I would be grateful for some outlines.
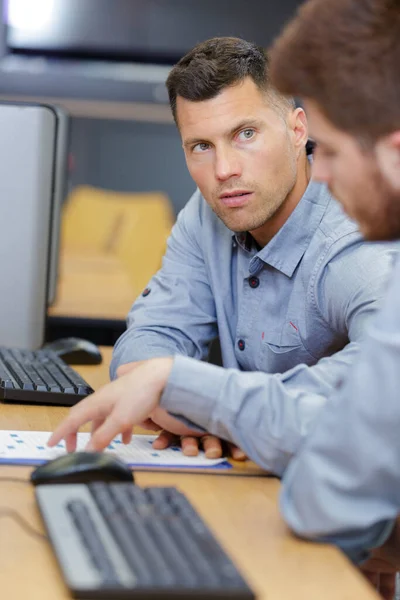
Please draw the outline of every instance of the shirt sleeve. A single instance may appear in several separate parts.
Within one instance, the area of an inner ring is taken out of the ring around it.
[[[117,367],[122,364],[135,361],[178,354],[203,359],[207,357],[210,342],[217,336],[216,312],[213,295],[209,283],[201,247],[202,225],[202,198],[198,190],[179,215],[168,242],[161,269],[150,281],[144,293],[135,302],[128,316],[127,329],[117,342],[114,348],[110,371],[111,377],[115,379]]]
[[[350,365],[354,363],[359,353],[361,340],[368,320],[382,299],[392,258],[389,251],[378,253],[380,259],[373,262],[372,257],[378,257],[375,251],[364,255],[360,252],[357,260],[364,273],[358,276],[344,275],[345,269],[339,267],[338,259],[328,278],[321,276],[319,285],[314,288],[320,297],[330,293],[330,303],[320,318],[329,319],[332,327],[339,327],[340,322],[343,331],[347,330],[351,341],[341,350],[320,360],[313,366],[301,364],[282,374],[247,372],[224,369],[177,357],[161,402],[164,408],[175,415],[224,439],[234,442],[253,460],[267,470],[279,475],[283,474],[289,462],[313,427],[315,419],[339,382],[345,379]],[[331,301],[336,293],[336,302]],[[341,311],[341,320],[337,315]]]
[[[400,265],[398,261],[388,293],[363,345],[359,358],[346,381],[328,403],[318,419],[313,432],[289,467],[285,475],[281,500],[282,511],[288,523],[297,534],[313,539],[333,542],[343,549],[352,560],[359,562],[365,558],[368,549],[381,545],[389,535],[400,508],[400,402],[399,398],[400,380]]]

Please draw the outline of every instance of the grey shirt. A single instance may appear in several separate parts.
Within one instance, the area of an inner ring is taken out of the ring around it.
[[[120,364],[158,356],[176,355],[174,366],[161,404],[171,412],[215,434],[236,442],[252,458],[267,469],[281,474],[309,428],[316,414],[354,359],[367,322],[380,300],[391,261],[390,250],[384,245],[364,243],[355,225],[322,185],[311,181],[306,192],[289,218],[272,240],[262,249],[257,248],[249,235],[234,235],[212,211],[198,190],[181,212],[171,234],[161,270],[152,279],[142,296],[135,302],[128,318],[128,329],[116,344],[111,369],[112,378]],[[191,359],[206,360],[210,341],[218,334],[220,339],[224,369]]]
[[[316,423],[315,429],[296,458],[294,458],[285,475],[281,503],[284,516],[292,528],[300,535],[337,543],[355,563],[365,559],[368,549],[381,545],[389,535],[395,518],[400,512],[400,262],[398,260],[382,308],[374,318],[357,360],[346,381],[328,403]]]

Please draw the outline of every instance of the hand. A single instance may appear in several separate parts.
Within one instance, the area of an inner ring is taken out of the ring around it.
[[[179,421],[179,431],[177,431],[177,420],[161,409],[157,409],[152,419],[148,419],[144,422],[139,424],[142,428],[153,431],[159,432],[162,430],[158,437],[153,444],[153,448],[161,450],[167,448],[172,445],[178,445],[182,441],[181,445],[184,454],[188,456],[197,456],[199,445],[198,438],[203,436],[203,434],[188,428],[185,432],[185,426]],[[139,366],[144,364],[148,360],[141,360],[120,365],[117,370],[117,377],[121,377],[131,372]],[[218,439],[213,437],[216,442],[206,445],[210,455],[206,454],[209,458],[218,458],[222,456],[222,448]],[[183,435],[188,432],[188,436]]]
[[[210,434],[204,434],[199,437],[191,436],[177,436],[169,431],[164,429],[153,443],[154,449],[161,450],[167,448],[172,445],[181,445],[183,454],[187,456],[197,456],[200,448],[202,447],[207,458],[212,459],[221,458],[224,454],[224,449],[223,444],[226,444],[229,453],[234,460],[245,461],[247,458],[243,451],[235,445],[229,442],[224,443],[217,437]]]
[[[162,431],[157,439],[153,444],[154,449],[164,449],[172,445],[178,445],[181,438],[186,440],[186,437],[180,437],[173,432],[168,430],[168,421],[175,420],[164,411],[158,411],[159,422],[155,422],[153,419],[149,418],[142,423],[137,424],[143,429],[158,432]],[[135,361],[123,364],[118,367],[116,373],[117,377],[121,377],[147,362],[147,358],[146,360]],[[184,444],[182,447],[184,453],[188,456],[194,456],[199,453],[192,451],[190,445]],[[202,434],[195,432],[189,439],[194,441],[197,449],[198,447],[195,436],[201,436]],[[160,438],[161,443],[157,443]]]
[[[61,440],[65,439],[68,453],[76,449],[77,433],[80,427],[88,422],[92,422],[92,436],[86,450],[103,450],[117,434],[121,433],[124,444],[131,441],[133,426],[155,415],[161,417],[167,413],[158,407],[160,398],[172,368],[173,357],[153,359],[146,361],[120,378],[104,386],[97,392],[89,396],[80,402],[71,409],[67,418],[63,421],[50,438],[48,442],[49,447],[54,446]],[[170,419],[169,428],[172,426],[175,433],[184,435],[193,433],[189,428],[184,426],[180,421],[168,415]]]
[[[398,517],[391,533],[387,541],[380,547],[373,550],[368,560],[359,567],[364,575],[380,593],[385,600],[393,600],[395,593],[395,586],[396,572],[400,570],[400,517]]]
[[[243,461],[247,460],[247,457],[242,450],[232,443],[228,442],[222,442],[218,437],[208,434],[204,434],[184,435],[178,436],[170,430],[164,419],[160,422],[155,422],[149,418],[145,423],[140,424],[144,429],[148,429],[154,431],[162,430],[158,437],[153,444],[154,449],[160,450],[165,449],[171,446],[180,444],[184,455],[189,456],[197,456],[200,448],[202,447],[207,458],[212,459],[221,458],[224,454],[224,444],[234,460]],[[123,364],[118,367],[116,376],[120,377],[130,372],[147,361],[142,360]]]

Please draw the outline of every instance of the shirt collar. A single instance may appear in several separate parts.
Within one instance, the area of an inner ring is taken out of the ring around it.
[[[233,240],[237,242],[237,243],[241,248],[247,252],[251,252],[254,247],[255,249],[255,240],[254,240],[249,232],[239,232],[232,235],[233,239]]]
[[[295,209],[281,228],[265,247],[258,251],[251,262],[260,260],[280,271],[290,278],[305,252],[312,238],[322,219],[330,199],[330,195],[325,185],[310,180],[305,192]],[[250,234],[238,233],[234,237],[243,250],[250,252],[256,247]],[[255,270],[250,263],[250,271]]]

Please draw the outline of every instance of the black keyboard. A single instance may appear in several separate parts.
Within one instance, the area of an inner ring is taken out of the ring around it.
[[[82,377],[52,351],[44,350],[30,351],[0,347],[0,401],[31,402],[41,404],[53,404],[71,406],[89,394],[93,392],[92,388],[86,383]]]
[[[256,598],[238,571],[186,497],[175,488],[142,488],[132,483],[109,483],[97,482],[89,484],[61,484],[36,486],[35,491],[38,505],[66,583],[74,597],[85,599],[113,599],[158,600],[167,599],[248,600]]]

